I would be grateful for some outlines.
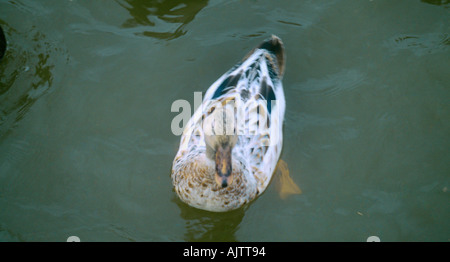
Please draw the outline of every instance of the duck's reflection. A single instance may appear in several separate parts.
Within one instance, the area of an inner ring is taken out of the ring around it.
[[[209,242],[217,241],[230,242],[237,241],[235,235],[244,216],[245,212],[245,208],[240,208],[236,210],[228,212],[218,213],[200,210],[189,206],[183,203],[177,197],[173,200],[179,207],[181,212],[180,216],[185,220],[187,231],[185,235],[185,241],[192,242],[204,241]]]
[[[158,0],[160,1],[152,0],[126,0],[117,2],[128,11],[132,17],[123,23],[123,27],[151,26],[155,29],[151,31],[145,31],[139,34],[147,36],[168,40],[176,38],[185,34],[184,27],[195,18],[198,12],[204,8],[208,4],[208,0]]]

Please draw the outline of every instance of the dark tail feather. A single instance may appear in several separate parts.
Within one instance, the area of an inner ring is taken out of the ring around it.
[[[274,35],[271,36],[271,37],[263,41],[257,48],[262,49],[264,49],[268,51],[272,54],[277,58],[277,65],[279,72],[279,76],[281,77],[282,76],[284,72],[285,62],[285,54],[284,47],[283,43],[280,38]]]

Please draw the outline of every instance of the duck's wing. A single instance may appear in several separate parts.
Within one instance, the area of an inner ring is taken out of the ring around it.
[[[275,36],[263,42],[246,60],[250,65],[249,78],[249,95],[246,108],[247,112],[245,113],[250,132],[249,135],[240,137],[247,146],[243,147],[255,178],[259,182],[258,185],[259,192],[263,192],[269,183],[275,169],[281,153],[282,145],[282,127],[285,110],[285,98],[282,83],[281,81],[284,69],[284,49],[280,39]]]
[[[273,36],[266,40],[244,57],[243,61],[237,64],[213,83],[208,89],[203,100],[207,101],[215,99],[220,100],[229,96],[236,92],[240,94],[243,100],[258,94],[262,95],[266,98],[270,98],[267,103],[270,105],[270,100],[276,100],[276,90],[283,87],[278,88],[278,83],[281,83],[281,79],[284,72],[284,67],[285,57],[283,44],[277,36]]]

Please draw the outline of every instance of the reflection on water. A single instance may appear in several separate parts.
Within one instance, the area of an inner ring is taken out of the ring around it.
[[[443,6],[450,4],[450,0],[421,0],[422,2],[431,4],[436,5],[445,5]]]
[[[122,26],[126,28],[141,26],[149,26],[154,27],[154,31],[145,31],[139,34],[151,37],[168,40],[179,37],[185,34],[184,27],[195,18],[196,14],[208,4],[208,0],[169,0],[165,1],[147,0],[125,0],[126,3],[119,1],[118,3],[129,11],[131,18],[124,22]]]
[[[179,216],[185,220],[187,233],[185,233],[184,240],[193,242],[202,241],[237,241],[235,234],[244,216],[247,207],[240,208],[229,212],[219,213],[210,212],[193,208],[187,205],[177,198],[173,200],[178,206],[181,212]]]
[[[53,45],[46,36],[34,26],[27,31],[21,32],[6,25],[5,31],[9,38],[9,44],[8,51],[1,61],[0,68],[0,139],[23,117],[36,100],[47,92],[53,84],[53,73],[55,66],[55,61],[63,57],[60,53],[62,49]]]

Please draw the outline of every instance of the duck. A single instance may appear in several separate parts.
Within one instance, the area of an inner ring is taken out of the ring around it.
[[[174,190],[182,201],[192,207],[213,212],[224,212],[234,210],[249,204],[264,192],[268,186],[275,171],[283,147],[283,122],[286,105],[282,82],[285,66],[285,51],[283,42],[278,36],[274,35],[262,41],[239,62],[219,78],[206,90],[201,104],[195,111],[185,126],[181,136],[180,145],[172,164],[171,177]]]

